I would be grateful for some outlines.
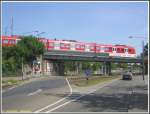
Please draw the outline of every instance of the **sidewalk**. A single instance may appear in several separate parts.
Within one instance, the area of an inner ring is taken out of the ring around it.
[[[134,80],[135,82],[132,86],[132,92],[129,98],[129,104],[130,102],[129,109],[128,111],[131,112],[138,112],[136,111],[141,112],[146,112],[144,111],[148,109],[148,78],[149,77],[145,76],[145,80],[142,79],[142,76],[140,76],[134,79],[136,80]],[[138,108],[138,107],[142,107],[143,108]]]

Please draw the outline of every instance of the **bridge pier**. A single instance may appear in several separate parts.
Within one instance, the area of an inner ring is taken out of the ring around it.
[[[65,62],[62,61],[58,62],[58,70],[57,68],[58,72],[57,70],[59,76],[64,76],[64,63]],[[57,64],[57,63],[56,62],[56,64]]]
[[[76,62],[76,75],[79,75],[81,72],[82,66],[81,62]]]
[[[106,75],[111,75],[111,62],[103,62],[102,69],[103,74]]]

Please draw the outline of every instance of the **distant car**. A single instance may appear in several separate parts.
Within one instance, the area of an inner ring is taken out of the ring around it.
[[[125,72],[124,74],[123,72],[122,79],[125,80],[132,80],[133,75],[132,74],[131,72]]]

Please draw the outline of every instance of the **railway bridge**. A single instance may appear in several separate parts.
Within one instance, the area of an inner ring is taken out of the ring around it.
[[[67,61],[83,61],[87,62],[85,61],[94,62],[102,62],[103,64],[102,68],[103,74],[111,75],[111,65],[112,61],[114,63],[138,63],[142,64],[142,59],[140,58],[134,58],[118,57],[111,57],[109,56],[104,54],[100,56],[95,55],[97,54],[89,53],[85,53],[83,54],[79,52],[78,53],[66,52],[52,51],[49,51],[45,52],[43,56],[42,56],[40,60],[42,64],[41,66],[42,66],[41,68],[44,74],[45,73],[49,75],[64,75],[64,62]]]

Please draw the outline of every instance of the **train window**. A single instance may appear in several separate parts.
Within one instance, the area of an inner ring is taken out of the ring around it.
[[[86,49],[90,49],[90,46],[88,45],[86,45]]]
[[[119,53],[123,53],[124,52],[124,48],[117,48],[117,52]]]
[[[9,41],[7,40],[3,40],[4,45],[5,44],[8,44]]]
[[[112,50],[112,47],[109,47],[109,50]]]
[[[131,52],[133,50],[130,49],[127,51]]]
[[[71,48],[74,48],[75,45],[73,44],[71,44]]]
[[[10,40],[10,42],[11,44],[15,44],[15,40]]]
[[[65,47],[64,43],[62,43],[61,42],[60,47]]]
[[[126,53],[127,51],[128,53],[128,49],[124,49]]]
[[[120,52],[120,48],[117,48],[117,51]]]
[[[113,51],[116,51],[116,48],[112,48]]]
[[[55,45],[51,42],[49,42],[49,46],[53,47]]]
[[[70,44],[66,44],[65,46],[66,48],[70,48]]]
[[[80,48],[80,45],[78,44],[76,44],[76,48]]]
[[[85,46],[83,45],[81,45],[81,48],[85,48]]]
[[[124,49],[122,47],[121,52],[124,52]]]
[[[110,49],[107,47],[104,48],[105,52],[106,51]]]
[[[100,46],[99,48],[97,45],[96,50],[100,50]]]
[[[90,46],[90,49],[94,49],[94,46]]]
[[[61,45],[59,43],[55,43],[55,46],[58,47]]]
[[[105,50],[105,47],[101,47],[101,50]]]

